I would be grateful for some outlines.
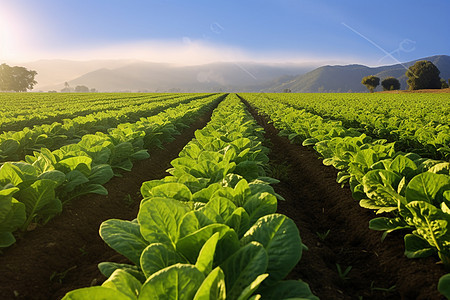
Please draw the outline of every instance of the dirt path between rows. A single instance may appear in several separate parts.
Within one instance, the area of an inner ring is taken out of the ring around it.
[[[438,258],[430,258],[414,260],[404,257],[403,236],[400,234],[391,234],[381,243],[381,232],[372,231],[368,227],[369,220],[375,216],[371,211],[361,208],[353,198],[348,187],[342,188],[336,181],[336,169],[324,166],[316,153],[313,149],[291,144],[288,139],[278,136],[278,131],[254,110],[250,109],[253,115],[266,132],[265,136],[271,151],[269,156],[272,176],[280,180],[280,183],[274,186],[276,192],[282,195],[287,200],[279,202],[278,211],[292,218],[298,226],[302,240],[310,250],[305,251],[301,260],[291,273],[288,279],[301,279],[309,284],[314,294],[323,299],[444,299],[437,290],[437,282],[445,272],[442,265],[436,265]],[[339,276],[337,264],[343,273],[351,266],[350,270],[346,276]]]
[[[172,142],[166,145],[164,150],[157,149],[150,151],[150,158],[144,161],[136,162],[131,172],[124,173],[122,177],[115,177],[105,185],[109,192],[109,196],[90,195],[76,199],[64,207],[62,214],[52,220],[44,226],[26,234],[24,238],[8,249],[0,257],[0,299],[61,299],[67,291],[100,283],[106,279],[98,270],[97,263],[104,261],[127,262],[124,258],[106,245],[98,234],[99,227],[102,222],[108,219],[114,218],[130,220],[136,218],[141,197],[139,192],[142,182],[154,179],[159,179],[169,174],[164,171],[170,167],[170,161],[176,158],[181,150],[194,136],[194,131],[204,127],[211,117],[212,110],[199,118],[179,136]]]

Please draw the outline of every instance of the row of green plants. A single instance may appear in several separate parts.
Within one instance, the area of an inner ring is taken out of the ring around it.
[[[438,159],[448,159],[450,155],[450,102],[447,94],[269,94],[268,97],[274,101],[280,102],[325,118],[341,121],[346,128],[354,127],[372,137],[386,139],[390,141],[397,141],[397,148],[410,152],[414,152],[426,157]]]
[[[161,147],[163,143],[170,141],[183,128],[194,121],[197,117],[218,103],[226,95],[214,95],[183,104],[137,122],[121,124],[107,134],[100,132],[84,135],[80,142],[62,147],[54,151],[44,148],[25,157],[25,161],[11,162],[4,163],[0,169],[0,248],[7,247],[16,242],[14,234],[15,230],[26,231],[31,224],[45,223],[53,217],[61,212],[63,204],[78,196],[90,193],[106,195],[108,191],[102,186],[115,175],[120,175],[120,171],[131,171],[134,161],[149,158],[148,148]]]
[[[268,117],[280,131],[280,135],[284,135],[294,142],[301,142],[303,146],[312,146],[323,158],[323,164],[332,166],[339,170],[336,181],[343,185],[348,183],[354,197],[362,207],[370,209],[385,216],[375,218],[370,221],[369,227],[375,230],[384,231],[382,238],[391,232],[398,230],[409,231],[404,237],[405,247],[405,255],[410,258],[419,258],[437,254],[446,268],[450,268],[450,163],[421,157],[419,154],[396,151],[394,142],[369,137],[355,129],[344,127],[340,121],[328,120],[305,111],[296,109],[268,98],[246,95],[245,99],[259,111]]]
[[[164,178],[143,183],[141,190],[143,198],[137,218],[131,221],[113,219],[103,222],[100,228],[100,235],[109,246],[129,259],[132,264],[121,264],[109,262],[99,263],[99,269],[108,279],[100,286],[79,289],[68,293],[63,299],[258,299],[318,299],[311,292],[307,284],[299,280],[282,280],[298,262],[306,246],[302,244],[298,229],[294,222],[286,216],[277,213],[277,196],[270,184],[277,181],[265,176],[264,169],[268,161],[267,150],[261,143],[263,139],[262,130],[235,95],[229,95],[217,108],[207,126],[195,132],[195,139],[187,144],[176,159],[171,162],[172,168],[168,170],[171,175]]]
[[[154,99],[138,105],[133,105],[125,107],[119,110],[110,110],[98,112],[84,116],[79,116],[72,119],[66,119],[61,122],[55,122],[51,124],[38,125],[31,128],[26,127],[17,132],[13,131],[5,132],[0,135],[0,162],[13,161],[22,159],[28,154],[43,147],[53,150],[69,144],[73,144],[79,142],[85,134],[100,132],[108,132],[120,124],[127,122],[135,122],[141,119],[158,113],[168,108],[197,99],[210,96],[212,94],[194,94],[196,95],[166,96]]]
[[[107,94],[103,93],[87,94],[73,94],[25,93],[16,94],[6,93],[0,93],[0,131],[19,130],[27,126],[39,125],[45,123],[59,122],[64,119],[87,115],[99,111],[114,110],[118,110],[126,106],[144,103],[155,98],[164,98],[169,94]],[[172,94],[173,98],[177,94]]]

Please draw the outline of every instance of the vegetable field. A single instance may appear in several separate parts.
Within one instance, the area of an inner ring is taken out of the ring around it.
[[[19,94],[0,94],[0,251],[0,293],[4,299],[314,299],[443,299],[450,296],[450,121],[450,98],[445,94]]]

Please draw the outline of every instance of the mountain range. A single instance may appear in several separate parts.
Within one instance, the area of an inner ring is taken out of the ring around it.
[[[366,87],[360,83],[362,78],[369,75],[374,75],[380,78],[380,81],[387,77],[391,76],[396,78],[400,81],[401,89],[407,89],[407,78],[405,74],[408,67],[412,66],[416,61],[425,60],[431,61],[440,71],[440,77],[446,80],[450,79],[450,56],[444,55],[437,55],[403,63],[387,66],[373,67],[369,67],[362,65],[349,65],[323,66],[304,74],[279,83],[278,85],[271,85],[263,90],[267,92],[282,92],[288,89],[294,92],[367,92]],[[376,90],[381,90],[380,85]]]
[[[281,92],[288,90],[295,92],[364,92],[368,90],[360,83],[363,76],[374,75],[383,79],[390,76],[398,78],[401,84],[401,89],[407,89],[405,72],[407,68],[419,60],[428,60],[434,63],[441,72],[441,77],[447,80],[450,76],[450,56],[444,55],[437,55],[408,62],[385,66],[371,67],[360,65],[332,65],[320,66],[312,64],[274,64],[245,62],[237,63],[216,63],[194,66],[181,66],[159,63],[154,63],[135,60],[106,60],[86,61],[44,60],[21,64],[38,72],[37,81],[34,91],[62,90],[66,81],[72,89],[80,84],[102,92],[140,91],[147,92]]]

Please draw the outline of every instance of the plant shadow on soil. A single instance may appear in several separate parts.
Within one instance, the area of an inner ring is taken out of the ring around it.
[[[359,206],[358,202],[354,200],[348,187],[342,188],[336,181],[337,172],[334,168],[324,166],[314,149],[292,144],[286,138],[278,136],[278,130],[268,123],[266,118],[260,115],[244,101],[253,116],[264,129],[267,146],[270,148],[269,158],[272,166],[269,170],[275,170],[272,175],[281,175],[279,184],[274,185],[274,190],[287,200],[278,202],[278,212],[286,215],[294,220],[298,227],[303,243],[310,249],[303,252],[301,260],[286,279],[300,279],[308,283],[313,293],[321,299],[445,299],[437,290],[438,279],[446,273],[442,265],[437,265],[438,257],[432,257],[414,260],[404,257],[403,232],[390,234],[382,243],[381,233],[368,229],[368,223],[376,214]],[[344,274],[348,267],[348,273]]]
[[[62,213],[43,226],[38,226],[34,231],[26,233],[17,243],[5,250],[0,256],[0,299],[60,299],[70,290],[100,284],[106,279],[97,268],[98,262],[109,261],[121,263],[130,263],[125,258],[107,246],[100,237],[98,232],[101,222],[113,218],[131,220],[136,218],[141,198],[140,189],[142,183],[149,180],[160,179],[168,175],[165,171],[170,167],[170,162],[177,157],[182,148],[194,137],[194,131],[204,127],[211,117],[212,109],[200,117],[171,142],[165,145],[164,149],[153,149],[149,151],[151,157],[147,160],[135,162],[132,171],[124,173],[122,177],[115,177],[105,184],[109,194],[105,196],[99,195],[87,195],[73,200],[65,206]]]

